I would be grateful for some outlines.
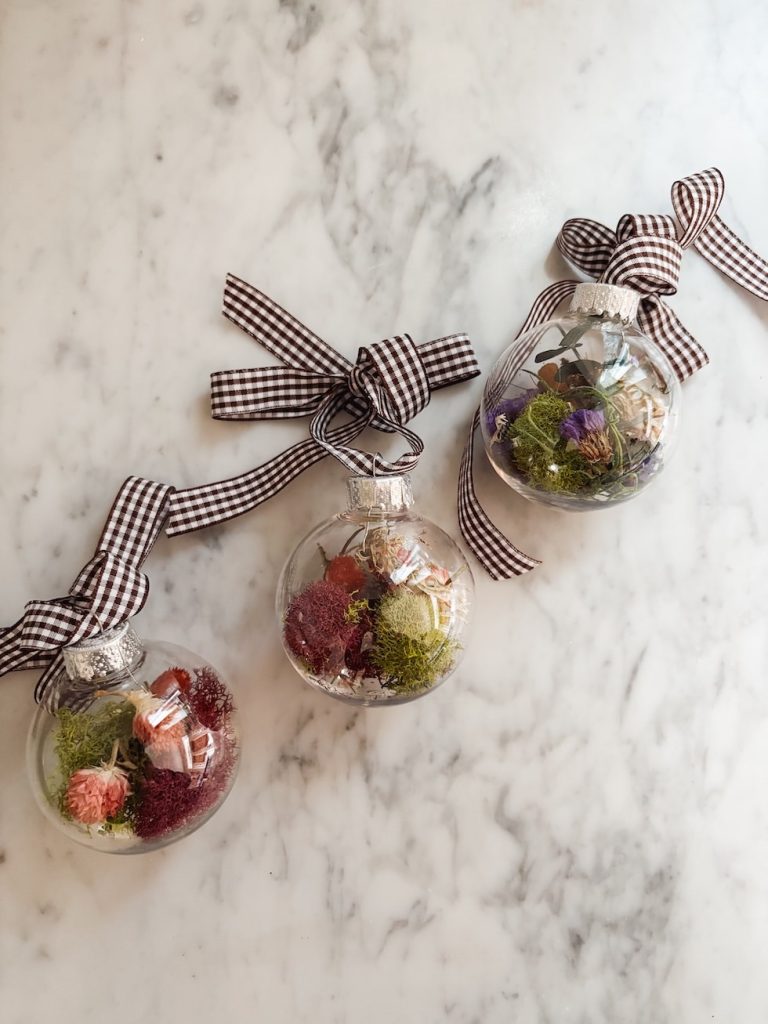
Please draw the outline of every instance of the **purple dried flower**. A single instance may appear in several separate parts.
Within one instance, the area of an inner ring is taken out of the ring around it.
[[[579,409],[564,419],[560,425],[560,433],[563,438],[579,443],[589,434],[605,431],[606,423],[605,416],[602,410]]]
[[[497,421],[500,416],[504,416],[507,424],[511,423],[520,416],[530,402],[539,392],[535,389],[527,389],[514,398],[505,399],[498,403],[494,408],[487,411],[487,422],[488,432],[492,434],[497,430]]]
[[[524,391],[515,398],[506,400],[504,404],[506,407],[504,411],[510,423],[521,415],[528,405],[539,393],[537,389],[532,388]]]

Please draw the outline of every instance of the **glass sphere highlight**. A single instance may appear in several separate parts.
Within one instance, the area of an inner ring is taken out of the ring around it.
[[[36,798],[45,815],[71,838],[95,850],[112,853],[141,853],[162,847],[193,832],[213,815],[232,788],[241,753],[231,692],[213,667],[195,654],[171,644],[139,641],[130,626],[124,625],[64,650],[65,669],[55,678],[33,720],[27,743],[28,768]]]
[[[587,510],[614,505],[636,496],[656,477],[668,460],[679,416],[680,387],[673,369],[664,354],[634,326],[609,316],[572,312],[530,330],[507,349],[495,365],[485,385],[481,408],[481,426],[487,455],[498,476],[526,498],[568,510]]]
[[[277,611],[285,652],[297,671],[310,685],[338,699],[362,706],[400,705],[431,692],[451,674],[461,658],[470,617],[474,585],[470,569],[458,546],[443,530],[414,512],[408,477],[354,478],[349,481],[349,508],[315,528],[298,546],[283,569],[277,595]]]

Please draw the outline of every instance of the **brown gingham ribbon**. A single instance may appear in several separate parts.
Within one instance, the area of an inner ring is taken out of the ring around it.
[[[63,648],[121,623],[141,610],[149,593],[149,580],[139,570],[162,529],[173,487],[137,477],[129,477],[119,490],[102,532],[94,556],[80,572],[65,598],[28,602],[23,615],[13,626],[0,630],[0,675],[23,669],[46,668],[35,689],[35,700],[41,702],[49,684],[62,668]]]
[[[470,341],[465,334],[454,334],[417,346],[408,335],[399,335],[360,349],[354,365],[265,294],[230,273],[224,289],[223,314],[285,365],[216,372],[211,375],[212,416],[217,419],[236,420],[278,419],[311,416],[310,436],[254,470],[232,478],[177,491],[171,497],[167,534],[171,536],[197,530],[242,515],[272,497],[304,471],[330,453],[355,475],[389,475],[411,472],[424,448],[421,439],[404,425],[429,403],[431,391],[476,377],[480,372]],[[351,442],[368,426],[391,433],[398,432],[407,442],[410,450],[393,460],[351,447]],[[331,424],[339,413],[350,413],[351,419],[338,427]]]
[[[615,232],[599,222],[577,217],[566,221],[555,242],[566,260],[585,275],[601,282],[633,288],[641,294],[637,317],[639,327],[667,356],[681,382],[709,362],[704,350],[661,297],[676,293],[683,250],[693,245],[713,266],[758,298],[768,301],[768,263],[747,246],[717,215],[725,190],[723,174],[714,167],[674,182],[671,192],[679,232],[671,215],[624,215]],[[530,571],[540,563],[515,547],[489,519],[477,499],[473,477],[474,437],[480,421],[479,410],[474,414],[459,473],[458,507],[461,532],[470,548],[493,579],[507,579]],[[565,279],[548,286],[538,295],[517,337],[552,318],[559,306],[574,293],[578,281]],[[514,360],[499,371],[500,386],[514,377],[538,343],[535,331],[524,351],[515,353]]]

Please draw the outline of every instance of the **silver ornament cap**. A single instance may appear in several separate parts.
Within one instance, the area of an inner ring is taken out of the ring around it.
[[[364,512],[382,514],[403,512],[412,507],[414,502],[410,476],[406,475],[377,477],[357,476],[347,479],[348,511]]]
[[[590,282],[577,284],[570,306],[571,311],[614,318],[624,323],[631,323],[635,318],[641,295],[634,289],[608,284]]]
[[[143,650],[140,639],[127,621],[93,637],[82,640],[63,649],[64,666],[70,679],[81,679],[87,681],[103,680],[118,672],[124,671],[137,663],[141,656]]]

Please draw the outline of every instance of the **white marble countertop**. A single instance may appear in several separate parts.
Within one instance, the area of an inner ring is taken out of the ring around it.
[[[0,687],[0,984],[3,1024],[175,1021],[461,1024],[763,1024],[768,1018],[768,799],[768,693],[766,689],[766,311],[690,254],[674,308],[711,353],[712,365],[689,384],[675,465],[637,502],[594,516],[569,516],[525,504],[482,469],[478,485],[497,521],[545,564],[529,577],[502,586],[479,576],[475,640],[460,672],[437,693],[413,706],[359,714],[306,688],[283,657],[272,612],[276,575],[296,540],[343,501],[343,469],[325,462],[260,510],[207,534],[159,543],[148,564],[154,594],[136,626],[204,653],[232,677],[245,735],[242,775],[220,814],[188,841],[142,858],[107,858],[70,844],[40,817],[25,780],[24,741],[32,709],[33,673],[7,676]],[[666,212],[673,179],[716,163],[727,175],[726,218],[759,250],[768,251],[766,5],[723,0],[631,3],[244,0],[90,3],[80,0],[8,0],[0,13],[1,270],[0,353],[0,622],[13,622],[28,598],[61,595],[90,555],[114,491],[129,472],[188,485],[245,470],[303,436],[304,425],[215,424],[207,416],[207,378],[211,369],[266,364],[265,354],[218,315],[223,277],[229,269],[260,286],[349,356],[362,343],[407,330],[420,340],[466,329],[486,369],[515,332],[537,290],[564,270],[550,248],[562,220],[577,213],[613,223],[627,210]],[[454,481],[466,424],[482,388],[479,381],[440,394],[414,425],[429,445],[415,480],[423,510],[455,534]]]

